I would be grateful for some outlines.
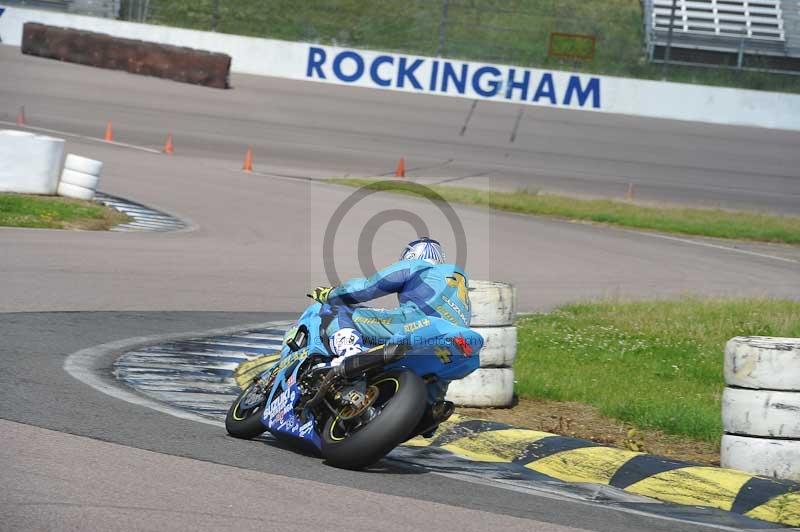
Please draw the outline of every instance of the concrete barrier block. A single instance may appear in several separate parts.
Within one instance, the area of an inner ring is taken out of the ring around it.
[[[0,191],[9,192],[52,195],[56,193],[64,151],[64,140],[52,137],[36,135],[28,132],[12,130],[0,131]]]
[[[229,88],[229,74],[232,58],[228,55],[163,44],[113,37],[109,35],[80,30],[30,23],[24,24],[21,50],[26,54],[109,69],[122,70],[136,74],[158,77],[217,88]]]

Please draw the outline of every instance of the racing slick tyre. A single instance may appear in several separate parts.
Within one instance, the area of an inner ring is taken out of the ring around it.
[[[348,469],[360,469],[368,466],[379,460],[399,444],[405,441],[419,422],[425,410],[427,401],[427,391],[423,380],[413,372],[406,370],[397,370],[380,375],[370,380],[369,384],[370,388],[374,387],[379,391],[370,408],[375,410],[372,419],[359,426],[350,421],[341,420],[343,410],[336,416],[331,416],[326,422],[322,432],[322,453],[328,465]]]
[[[228,434],[237,438],[248,439],[254,438],[265,432],[266,428],[261,421],[261,417],[268,398],[267,394],[258,383],[254,382],[243,390],[231,406],[226,416],[225,425]]]

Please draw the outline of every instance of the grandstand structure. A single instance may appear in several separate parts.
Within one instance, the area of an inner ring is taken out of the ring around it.
[[[667,60],[671,63],[727,67],[800,74],[800,0],[643,0],[645,33],[648,55],[651,61],[660,62]]]

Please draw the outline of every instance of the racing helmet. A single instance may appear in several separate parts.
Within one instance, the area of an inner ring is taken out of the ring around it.
[[[423,260],[431,264],[436,265],[445,263],[445,254],[439,242],[428,237],[422,237],[409,243],[405,248],[400,257],[400,260]]]

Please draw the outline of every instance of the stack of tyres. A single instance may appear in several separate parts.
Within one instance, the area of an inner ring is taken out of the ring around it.
[[[82,157],[72,154],[68,154],[66,158],[58,189],[58,194],[62,196],[78,199],[87,200],[93,199],[98,185],[103,166],[102,162]]]
[[[508,283],[470,280],[469,285],[469,293],[472,317],[470,326],[484,338],[484,345],[480,353],[481,367],[464,379],[452,382],[448,390],[447,399],[460,406],[489,407],[506,407],[511,405],[513,401],[514,378],[513,365],[516,356],[517,342],[517,331],[513,324],[516,306],[516,295],[514,287]]]
[[[726,385],[722,400],[723,435],[721,449],[721,465],[765,476],[800,481],[800,338],[754,337],[735,337],[726,344],[724,370]]]

